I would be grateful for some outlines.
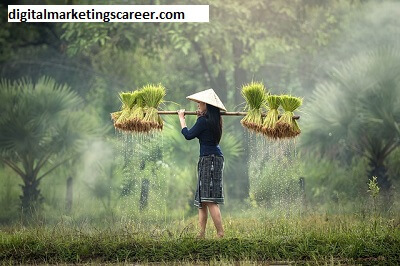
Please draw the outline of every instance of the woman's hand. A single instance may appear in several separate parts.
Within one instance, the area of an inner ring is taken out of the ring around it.
[[[185,113],[184,115],[185,109],[181,109],[177,111],[178,113],[178,115],[180,119],[184,119],[185,117]]]
[[[186,127],[185,116],[184,111],[185,113],[185,109],[181,109],[177,111],[178,113],[179,118],[180,120],[181,128],[182,128]]]

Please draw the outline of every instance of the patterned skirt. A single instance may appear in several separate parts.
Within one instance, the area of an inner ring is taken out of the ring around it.
[[[194,205],[198,207],[198,208],[202,208],[202,202],[213,202],[219,204],[224,204],[223,178],[224,156],[210,155],[199,157],[197,170],[198,174],[198,179],[196,192],[195,194]]]

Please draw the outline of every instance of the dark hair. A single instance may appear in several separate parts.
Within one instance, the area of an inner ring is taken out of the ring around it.
[[[222,120],[220,112],[220,109],[214,106],[207,104],[206,103],[207,108],[206,119],[207,125],[211,131],[216,141],[216,144],[219,144],[220,141],[222,136]]]

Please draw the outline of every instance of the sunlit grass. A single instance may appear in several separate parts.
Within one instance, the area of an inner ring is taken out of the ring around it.
[[[84,222],[74,224],[63,221],[54,226],[15,226],[2,228],[0,232],[0,261],[16,263],[78,263],[94,261],[99,262],[167,262],[226,261],[247,261],[324,262],[336,261],[349,262],[379,261],[392,264],[400,260],[400,219],[379,218],[376,230],[370,218],[363,219],[353,216],[339,216],[315,215],[304,217],[244,218],[224,217],[223,222],[225,230],[225,239],[216,239],[211,217],[207,226],[206,240],[196,239],[197,227],[197,217],[167,223],[151,223],[131,221],[106,221],[101,227]]]

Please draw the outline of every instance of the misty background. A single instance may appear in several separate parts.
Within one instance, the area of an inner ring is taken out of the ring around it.
[[[240,92],[242,85],[253,81],[262,81],[273,95],[283,93],[303,97],[303,105],[297,112],[302,133],[296,140],[274,143],[250,134],[240,124],[240,117],[224,117],[224,132],[221,144],[225,157],[224,185],[226,204],[221,206],[223,214],[243,216],[250,212],[265,213],[282,212],[282,208],[302,213],[313,212],[362,213],[369,209],[368,181],[376,175],[380,189],[380,209],[386,214],[399,213],[400,147],[400,1],[279,0],[173,1],[52,1],[3,1],[0,8],[0,224],[13,224],[27,217],[52,223],[60,219],[77,221],[84,220],[99,222],[105,219],[124,219],[166,221],[194,216],[198,211],[193,205],[199,148],[197,141],[187,142],[181,134],[178,116],[164,116],[165,125],[162,133],[149,136],[123,134],[114,130],[109,114],[120,109],[118,92],[135,90],[148,83],[161,83],[168,89],[163,110],[195,109],[197,105],[185,99],[187,95],[210,88],[215,90],[229,111],[241,111],[245,106]],[[7,4],[210,4],[210,23],[7,23]],[[187,117],[188,127],[194,124],[196,117]]]

